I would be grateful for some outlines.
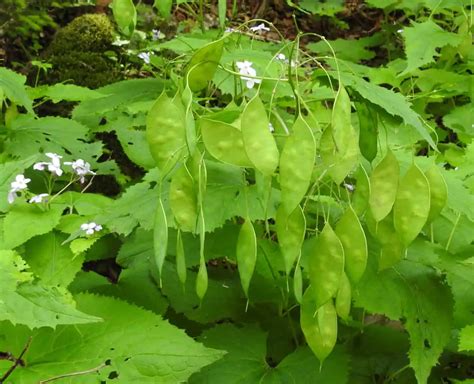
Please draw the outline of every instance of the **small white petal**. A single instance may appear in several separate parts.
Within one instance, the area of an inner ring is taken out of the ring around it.
[[[43,171],[47,165],[49,163],[45,162],[38,162],[33,165],[33,169],[36,170]]]
[[[7,200],[8,198],[8,203],[11,204],[14,202],[14,201],[18,196],[16,192],[15,191],[11,191],[8,193]]]

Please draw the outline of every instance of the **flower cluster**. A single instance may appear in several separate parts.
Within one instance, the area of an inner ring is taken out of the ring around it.
[[[253,88],[255,84],[257,84],[262,83],[260,79],[254,78],[257,76],[256,71],[253,67],[252,68],[253,63],[249,61],[245,61],[241,62],[236,62],[236,64],[239,70],[240,75],[242,76],[242,80],[246,81],[246,85],[249,89]],[[246,76],[251,76],[253,77],[248,77]]]
[[[61,162],[62,156],[54,153],[48,153],[44,154],[49,158],[49,161],[38,162],[33,165],[33,169],[39,171],[46,171],[46,170],[55,176],[59,176],[63,175],[64,171],[61,167],[62,166]],[[11,205],[19,195],[20,192],[27,190],[28,186],[27,184],[32,180],[26,177],[22,174],[16,175],[15,180],[11,182],[7,198],[8,201]],[[82,159],[79,159],[71,162],[64,162],[63,165],[70,165],[74,174],[78,176],[81,183],[85,183],[85,176],[90,175],[95,175],[96,173],[91,170],[91,165]],[[40,194],[30,197],[28,201],[30,203],[43,203],[49,195],[48,193],[40,193]]]
[[[102,226],[93,222],[88,222],[90,223],[85,223],[80,226],[80,229],[85,232],[85,234],[90,236],[91,235],[95,233],[93,232],[98,232],[102,230]]]
[[[91,167],[90,163],[87,162],[82,159],[80,159],[70,162],[64,162],[65,165],[71,165],[72,169],[73,169],[74,173],[80,177],[80,183],[84,183],[86,174],[87,175],[95,175],[96,173],[92,171],[91,171],[90,167]]]
[[[61,166],[61,162],[62,156],[54,153],[45,153],[46,156],[52,160],[48,162],[38,162],[33,165],[33,169],[36,170],[42,171],[47,169],[48,171],[57,176],[61,176],[64,172]],[[80,177],[81,183],[84,183],[86,175],[95,175],[95,172],[91,171],[90,164],[82,159],[80,159],[70,162],[64,162],[64,165],[71,165],[73,171],[76,175]]]

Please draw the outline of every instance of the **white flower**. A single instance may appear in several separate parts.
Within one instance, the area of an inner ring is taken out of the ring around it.
[[[242,76],[242,80],[246,81],[246,85],[249,89],[253,88],[255,84],[261,83],[261,79],[250,78],[246,76],[250,76],[255,77],[257,76],[256,71],[252,66],[252,62],[246,61],[242,61],[244,62],[236,62],[237,67],[239,68],[239,72]]]
[[[15,191],[20,191],[27,188],[28,187],[27,184],[32,180],[28,178],[25,178],[23,174],[20,174],[15,177],[15,181],[11,182],[11,190],[17,192]]]
[[[398,28],[397,33],[401,33],[399,34],[403,33],[403,29],[399,29]]]
[[[95,172],[91,171],[90,167],[91,167],[90,163],[87,162],[82,159],[79,159],[72,162],[65,162],[64,164],[73,166],[72,167],[75,174],[76,173],[80,178],[81,183],[84,183],[85,179],[85,176],[89,174],[91,175],[95,175]]]
[[[28,188],[27,184],[32,180],[28,178],[25,178],[23,174],[20,174],[16,176],[14,181],[10,183],[10,191],[8,192],[7,199],[10,205],[11,205],[18,196],[18,192]]]
[[[351,192],[353,192],[355,190],[355,186],[351,184],[345,183],[343,184],[346,189]]]
[[[278,53],[280,54],[277,54],[276,58],[277,60],[286,61],[286,56],[282,53]]]
[[[225,29],[225,33],[232,33],[237,31],[237,30],[231,27],[229,27]]]
[[[42,193],[42,194],[37,195],[30,198],[29,203],[41,203],[45,197],[49,196],[50,195],[46,193]]]
[[[94,222],[88,222],[90,223],[85,223],[80,226],[81,230],[85,231],[86,235],[91,235],[95,233],[93,232],[97,232],[101,230],[102,230],[102,226],[97,224]]]
[[[38,170],[42,171],[46,169],[46,168],[52,173],[57,174],[55,175],[60,176],[64,173],[63,172],[61,168],[61,160],[59,160],[63,157],[54,153],[46,153],[45,155],[51,159],[51,161],[49,162],[39,162],[34,164],[33,167],[34,170]]]
[[[160,30],[154,29],[152,31],[152,40],[154,41],[159,40],[159,39],[164,37],[162,33],[161,34]]]
[[[146,64],[150,64],[150,57],[151,53],[149,52],[142,52],[137,55],[140,59],[142,59]]]
[[[269,130],[272,134],[275,130],[271,122],[269,124]]]
[[[264,23],[261,23],[260,25],[254,26],[250,28],[250,31],[255,32],[268,31],[266,32],[270,31],[270,28],[266,27]]]

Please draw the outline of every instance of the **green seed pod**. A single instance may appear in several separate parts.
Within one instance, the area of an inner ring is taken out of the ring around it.
[[[223,52],[224,40],[221,39],[210,43],[202,47],[195,52],[187,67],[188,73],[188,82],[191,90],[195,92],[203,89],[207,87],[208,83],[214,76],[221,58]]]
[[[353,208],[357,215],[362,216],[366,211],[368,207],[369,199],[371,191],[370,190],[370,182],[367,173],[363,167],[359,165],[359,167],[355,174],[356,182],[355,191],[352,196],[352,200],[351,204]]]
[[[446,204],[448,196],[448,192],[446,183],[444,178],[440,170],[437,166],[433,165],[425,174],[426,177],[429,183],[430,191],[430,209],[427,221],[428,223],[434,220],[439,215]]]
[[[396,197],[400,173],[398,161],[391,150],[388,150],[387,153],[383,159],[374,169],[370,178],[370,189],[369,206],[374,219],[378,222],[384,219],[391,212]]]
[[[204,143],[210,154],[218,160],[228,164],[244,167],[252,167],[253,165],[248,157],[244,147],[242,132],[237,128],[232,125],[223,122],[204,119],[200,119],[200,127]]]
[[[342,244],[344,249],[345,267],[346,272],[350,280],[355,283],[359,281],[366,269],[368,254],[366,237],[364,231],[358,218],[352,207],[348,207],[348,208],[337,224],[335,230],[335,232]]]
[[[302,271],[300,266],[298,262],[295,268],[293,280],[293,289],[296,301],[301,304],[303,295],[303,282]]]
[[[339,317],[345,321],[347,321],[349,317],[351,306],[351,285],[347,276],[344,272],[342,275],[341,282],[339,289],[336,296],[336,311]]]
[[[165,260],[167,252],[168,232],[168,228],[166,215],[163,204],[161,198],[159,198],[158,203],[157,209],[155,215],[153,241],[155,261],[160,275],[160,287],[161,285],[161,276],[163,264]]]
[[[196,228],[197,216],[197,194],[195,190],[193,179],[187,167],[183,164],[174,174],[171,180],[169,192],[169,203],[176,221],[183,231],[194,232]]]
[[[300,114],[293,126],[292,134],[288,137],[280,157],[280,182],[282,198],[282,204],[288,214],[294,211],[294,210],[304,197],[310,184],[312,172],[314,166],[316,151],[316,143],[311,129]]]
[[[279,162],[279,152],[272,134],[269,130],[269,123],[265,107],[257,94],[246,106],[243,112],[241,122],[241,128],[244,146],[247,155],[254,167],[267,176],[271,176],[277,167]]]
[[[255,231],[250,219],[247,219],[240,230],[237,242],[236,256],[241,283],[246,297],[248,298],[248,292],[251,279],[253,275],[257,258],[257,244]]]
[[[208,276],[207,271],[206,264],[204,260],[201,260],[196,280],[196,293],[199,299],[202,301],[207,291],[208,285]]]
[[[187,271],[186,266],[185,254],[183,242],[181,232],[179,229],[177,233],[176,256],[176,265],[177,273],[179,280],[183,286],[184,287],[186,280]]]
[[[284,258],[285,267],[285,271],[288,276],[301,250],[301,247],[303,243],[306,229],[306,222],[304,214],[300,206],[299,206],[288,216],[282,205],[277,211],[276,220],[276,230],[281,251]]]
[[[164,92],[156,101],[148,113],[146,124],[146,136],[150,149],[151,154],[160,170],[164,175],[173,168],[187,150],[186,137],[186,114],[180,99],[177,97],[171,99]]]
[[[409,169],[401,181],[398,190],[393,210],[394,214],[393,218],[394,222],[394,227],[399,235],[401,240],[405,247],[409,245],[419,234],[426,222],[430,211],[430,190],[428,181],[426,177],[415,163]]]
[[[309,261],[309,279],[314,291],[317,308],[324,304],[335,295],[340,285],[340,281],[344,266],[344,251],[341,242],[329,224],[327,222],[324,228],[317,240],[315,247],[312,249]]]
[[[321,366],[326,358],[333,350],[337,340],[337,314],[332,300],[327,301],[326,303],[318,308],[314,292],[311,286],[306,289],[304,294],[300,309],[300,325],[306,340],[309,346],[320,362]]]

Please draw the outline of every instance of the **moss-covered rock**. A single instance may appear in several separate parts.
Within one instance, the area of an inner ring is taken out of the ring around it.
[[[109,19],[104,14],[86,14],[75,19],[65,27],[59,30],[47,51],[47,60],[54,66],[48,75],[48,83],[71,81],[75,84],[95,88],[117,81],[120,77],[120,72],[116,63],[104,55],[104,51],[113,51],[114,29]]]

